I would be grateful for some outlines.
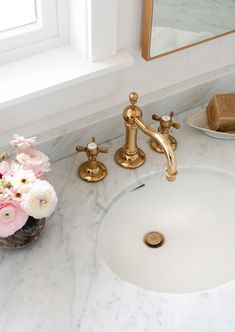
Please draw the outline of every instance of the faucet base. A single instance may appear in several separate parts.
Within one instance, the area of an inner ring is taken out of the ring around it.
[[[164,149],[163,149],[162,145],[160,145],[153,137],[150,141],[150,145],[153,150],[160,153],[165,153]],[[173,151],[175,151],[177,146],[177,142],[175,138],[173,136],[169,135],[167,136],[169,137],[167,137]]]
[[[91,166],[91,162],[89,161],[88,161],[84,163],[80,165],[80,166],[78,169],[78,174],[82,180],[86,181],[87,182],[92,182],[92,183],[101,181],[107,174],[107,170],[106,166],[102,163],[98,161],[96,161],[96,168],[92,168]]]
[[[146,157],[145,158],[145,153],[140,149],[139,148],[135,154],[133,154],[129,155],[123,147],[119,149],[118,149],[115,154],[115,159],[117,163],[121,166],[125,168],[133,169],[138,167],[142,165],[145,161]]]

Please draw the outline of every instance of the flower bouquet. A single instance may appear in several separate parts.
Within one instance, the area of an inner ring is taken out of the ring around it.
[[[18,248],[26,245],[39,237],[45,224],[45,218],[50,216],[54,212],[57,202],[57,197],[54,189],[45,178],[45,173],[50,171],[50,163],[48,157],[40,151],[34,149],[37,143],[35,137],[27,139],[21,136],[14,135],[11,144],[12,148],[17,152],[14,160],[7,160],[4,152],[0,156],[0,247],[5,248]]]

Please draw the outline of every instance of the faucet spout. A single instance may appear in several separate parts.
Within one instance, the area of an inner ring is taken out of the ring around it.
[[[172,148],[170,144],[167,140],[162,134],[158,132],[154,132],[147,124],[143,119],[139,117],[135,117],[134,120],[135,124],[147,135],[156,140],[160,143],[164,150],[167,160],[167,164],[166,177],[168,181],[174,181],[176,177],[177,173],[177,168],[176,159]]]

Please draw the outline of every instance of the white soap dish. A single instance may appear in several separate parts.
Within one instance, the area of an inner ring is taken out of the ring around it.
[[[208,124],[206,109],[207,108],[203,108],[200,112],[189,118],[188,117],[187,124],[190,126],[194,128],[198,129],[202,131],[207,135],[214,138],[221,139],[235,139],[235,132],[220,132],[213,130],[209,129]]]

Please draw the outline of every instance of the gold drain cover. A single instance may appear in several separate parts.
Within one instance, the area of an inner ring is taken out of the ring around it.
[[[157,248],[161,247],[164,243],[165,241],[164,237],[161,233],[157,232],[148,232],[144,237],[144,243],[148,246],[152,248]]]

